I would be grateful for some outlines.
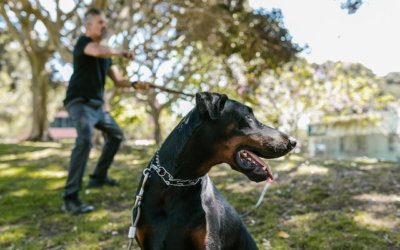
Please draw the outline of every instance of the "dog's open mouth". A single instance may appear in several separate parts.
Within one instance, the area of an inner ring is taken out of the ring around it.
[[[240,150],[238,153],[239,158],[241,162],[238,164],[242,165],[242,170],[249,171],[250,171],[254,174],[259,175],[267,175],[269,178],[271,182],[274,178],[269,166],[258,156],[253,152],[246,150]]]

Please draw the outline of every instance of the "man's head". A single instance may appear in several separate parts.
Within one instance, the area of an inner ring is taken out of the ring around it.
[[[107,36],[107,24],[104,12],[97,8],[90,8],[85,14],[84,18],[83,23],[86,29],[86,35],[93,38],[97,40],[97,39],[100,40],[102,38],[106,38]]]

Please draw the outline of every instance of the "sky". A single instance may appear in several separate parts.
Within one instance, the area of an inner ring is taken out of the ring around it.
[[[400,27],[400,0],[363,0],[365,2],[355,14],[348,14],[346,10],[342,10],[340,4],[346,0],[249,0],[250,5],[254,8],[262,7],[267,9],[278,8],[282,10],[284,25],[289,31],[292,37],[292,41],[301,45],[307,44],[310,48],[307,53],[303,52],[299,55],[305,57],[309,62],[322,63],[328,60],[334,61],[351,62],[358,62],[369,68],[379,76],[383,76],[390,72],[400,72]]]

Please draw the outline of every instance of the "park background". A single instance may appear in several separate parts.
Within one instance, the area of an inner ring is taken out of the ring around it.
[[[192,98],[152,89],[146,92],[114,88],[111,82],[106,83],[105,105],[124,130],[126,138],[112,168],[112,174],[121,179],[121,186],[102,190],[84,190],[84,199],[98,208],[95,213],[78,217],[71,217],[60,212],[61,200],[74,134],[62,105],[71,70],[72,52],[76,39],[85,32],[81,27],[82,16],[89,6],[102,8],[107,15],[109,38],[103,42],[115,48],[135,50],[136,57],[133,61],[117,58],[112,59],[128,79],[151,81],[155,85],[193,94],[199,91],[211,91],[225,94],[252,107],[259,120],[299,139],[299,145],[289,157],[271,161],[272,170],[279,174],[260,207],[244,221],[261,249],[399,249],[400,207],[399,182],[400,132],[400,109],[399,36],[396,32],[400,7],[396,1],[325,0],[321,1],[251,1],[235,0],[169,1],[146,1],[98,0],[92,1],[12,0],[0,2],[0,214],[0,249],[125,249],[130,210],[141,172],[157,148],[180,120],[195,104]],[[239,212],[245,212],[256,202],[263,185],[252,183],[223,164],[214,168],[210,174],[217,187]],[[102,146],[102,135],[97,133],[87,170],[91,171]]]

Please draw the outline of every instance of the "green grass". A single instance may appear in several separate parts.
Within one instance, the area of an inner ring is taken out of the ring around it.
[[[312,160],[293,156],[288,160],[270,160],[269,163],[274,172],[279,174],[278,179],[271,184],[260,207],[243,220],[260,249],[326,249],[341,250],[400,249],[400,167],[399,163],[383,162],[369,159],[337,160]],[[0,249],[126,249],[128,243],[127,234],[130,222],[130,211],[134,202],[135,192],[143,170],[155,151],[156,147],[145,147],[141,150],[130,149],[126,147],[120,150],[110,171],[110,175],[120,179],[121,183],[120,187],[107,187],[99,189],[84,189],[81,193],[81,197],[84,202],[96,206],[96,211],[90,214],[74,216],[62,213],[60,209],[62,202],[61,196],[66,178],[70,152],[73,145],[69,143],[25,143],[16,144],[0,144]],[[214,167],[210,173],[211,178],[222,193],[238,212],[242,213],[252,208],[257,201],[264,185],[250,182],[246,177],[223,164]],[[84,180],[85,184],[101,152],[93,148]],[[278,235],[283,231],[290,236],[284,239]],[[138,249],[135,242],[134,249]]]

